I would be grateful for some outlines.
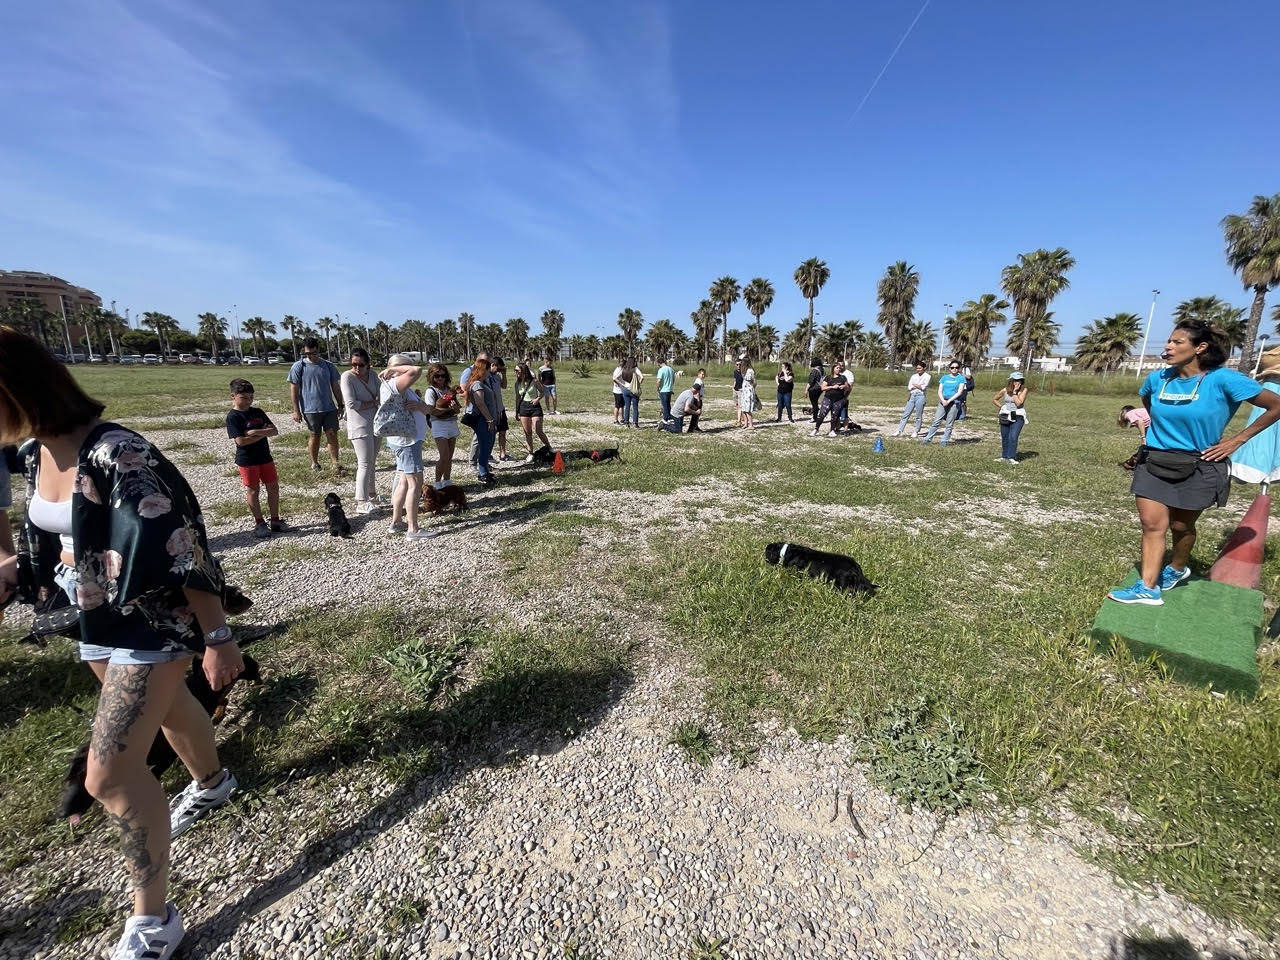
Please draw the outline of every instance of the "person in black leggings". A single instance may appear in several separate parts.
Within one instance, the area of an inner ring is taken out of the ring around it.
[[[815,427],[818,422],[819,402],[822,392],[821,382],[824,375],[824,368],[821,360],[815,357],[811,361],[811,367],[809,372],[807,392],[812,410],[811,414]]]

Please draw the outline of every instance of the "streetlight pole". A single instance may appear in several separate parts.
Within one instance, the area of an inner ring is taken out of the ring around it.
[[[1259,340],[1257,356],[1251,372],[1251,375],[1256,379],[1261,363],[1262,355],[1265,350],[1265,345],[1270,336],[1264,333],[1259,336]]]
[[[1152,289],[1153,296],[1147,325],[1143,340],[1142,349],[1137,362],[1137,377],[1141,380],[1144,362],[1157,298],[1160,292],[1158,289]]]

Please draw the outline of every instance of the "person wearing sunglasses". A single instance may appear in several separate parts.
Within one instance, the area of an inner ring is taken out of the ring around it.
[[[376,487],[376,458],[379,444],[373,428],[373,419],[379,405],[380,382],[377,372],[373,370],[369,355],[365,349],[356,346],[351,352],[350,369],[341,375],[340,388],[346,411],[345,424],[348,437],[355,451],[357,464],[355,483],[356,513],[367,514],[376,510],[379,502]]]
[[[1141,525],[1140,576],[1131,586],[1109,592],[1110,599],[1124,604],[1163,605],[1162,593],[1190,578],[1189,558],[1196,539],[1196,524],[1201,513],[1210,506],[1226,506],[1230,485],[1230,458],[1247,441],[1280,419],[1280,397],[1249,377],[1224,366],[1228,354],[1216,329],[1203,321],[1189,320],[1176,324],[1161,356],[1170,366],[1150,373],[1138,392],[1152,419],[1130,481]],[[1265,411],[1234,436],[1224,438],[1224,431],[1243,400]],[[1173,535],[1169,564],[1164,564],[1166,534]]]
[[[967,388],[967,383],[959,362],[953,361],[948,365],[948,372],[940,377],[938,389],[939,400],[934,419],[925,437],[919,442],[923,445],[930,444],[939,427],[945,420],[945,428],[939,445],[944,446],[950,442],[953,426],[961,408],[961,404]]]
[[[318,460],[321,433],[325,437],[335,476],[342,476],[337,435],[340,407],[343,402],[340,387],[340,373],[335,365],[320,356],[320,343],[317,337],[308,337],[304,340],[301,358],[292,365],[288,378],[290,385],[294,422],[305,423],[309,432],[308,445],[312,470],[318,474],[321,470]]]

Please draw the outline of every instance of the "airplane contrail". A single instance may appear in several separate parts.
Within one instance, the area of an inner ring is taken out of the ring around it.
[[[884,65],[872,83],[848,121],[850,124],[856,118],[882,78],[929,5],[932,0],[926,0],[886,61]]]

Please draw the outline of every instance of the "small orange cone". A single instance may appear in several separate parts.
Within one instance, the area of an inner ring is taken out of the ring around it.
[[[1255,590],[1259,589],[1266,540],[1271,497],[1267,494],[1259,494],[1246,512],[1239,525],[1227,542],[1209,573],[1209,580]]]
[[[552,469],[552,472],[556,474],[560,474],[564,472],[565,466],[562,454],[560,451],[556,451]]]

